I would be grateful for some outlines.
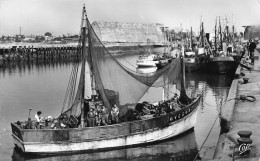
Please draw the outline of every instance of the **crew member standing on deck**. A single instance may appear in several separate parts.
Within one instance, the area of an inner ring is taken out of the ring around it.
[[[112,107],[111,116],[112,114],[112,119],[113,123],[118,123],[119,121],[118,114],[119,116],[119,109],[117,105],[116,104]]]
[[[90,110],[87,114],[88,121],[89,127],[94,127],[95,125],[95,116],[94,109],[92,108],[90,108]]]
[[[108,123],[108,114],[109,116],[108,109],[104,106],[103,105],[101,110],[102,118],[102,123],[103,125],[107,125]]]
[[[38,111],[35,116],[36,120],[36,124],[37,126],[36,127],[41,129],[43,126],[42,121],[43,123],[44,119],[45,118],[41,117],[42,112],[40,111]]]

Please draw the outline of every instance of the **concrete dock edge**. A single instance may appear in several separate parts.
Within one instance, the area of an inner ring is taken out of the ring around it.
[[[222,130],[227,131],[229,131],[231,127],[230,125],[233,115],[233,113],[236,101],[237,95],[238,84],[238,80],[236,79],[234,80],[233,80],[229,91],[227,99],[225,103],[222,107],[221,109],[220,120],[221,121],[220,123]]]

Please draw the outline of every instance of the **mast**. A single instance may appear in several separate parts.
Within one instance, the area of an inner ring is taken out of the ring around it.
[[[234,45],[235,33],[234,22],[233,13],[232,15],[232,42]]]
[[[204,37],[203,32],[204,34],[203,21],[201,16],[201,22],[200,31],[201,43],[201,47],[204,47]]]
[[[226,24],[226,41],[229,42],[229,30],[227,18],[225,18]]]
[[[216,52],[217,50],[217,18],[216,16],[215,29],[215,45],[214,43],[215,47]]]
[[[79,83],[82,83],[81,94],[81,128],[84,128],[85,122],[84,124],[85,120],[84,117],[85,119],[84,112],[85,114],[84,107],[85,90],[85,70],[86,54],[86,28],[87,18],[86,13],[85,6],[84,4],[82,15],[82,25],[81,23],[82,27],[82,61],[81,82]]]
[[[185,57],[185,51],[183,43],[182,46],[182,56],[181,65],[182,69],[181,67],[182,71],[181,70],[182,74],[182,79],[181,86],[182,90],[185,89],[185,61],[184,63]]]
[[[220,47],[222,50],[222,42],[223,44],[222,35],[221,27],[220,16],[219,18],[219,27],[220,41]]]
[[[192,35],[192,28],[191,26],[190,37],[190,46],[192,51],[193,51],[192,44],[193,44]]]
[[[82,77],[82,81],[83,85],[82,84],[81,103],[81,128],[85,127],[84,126],[84,105],[85,89],[85,58],[86,46],[85,42],[86,44],[86,27],[83,27],[82,30],[82,36],[83,34],[82,41],[82,55],[83,59],[82,64],[82,73],[83,73]]]

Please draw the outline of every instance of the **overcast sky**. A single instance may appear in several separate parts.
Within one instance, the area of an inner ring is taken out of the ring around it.
[[[183,29],[189,29],[191,25],[196,32],[199,28],[200,18],[202,15],[206,32],[213,32],[216,16],[219,16],[223,19],[227,17],[231,26],[232,22],[232,14],[234,18],[234,24],[239,31],[242,31],[242,25],[260,24],[260,0],[0,0],[0,35],[10,35],[19,34],[19,28],[22,27],[22,34],[28,35],[31,34],[43,34],[48,31],[54,35],[71,34],[77,34],[79,31],[82,7],[85,3],[87,8],[88,17],[91,22],[96,21],[111,21],[128,22],[151,23],[161,23],[172,28],[182,26]]]

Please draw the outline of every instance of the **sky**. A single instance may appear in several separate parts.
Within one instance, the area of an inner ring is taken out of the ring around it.
[[[170,28],[182,28],[184,31],[193,27],[193,31],[198,31],[201,19],[204,22],[205,32],[214,32],[214,28],[216,17],[220,17],[223,24],[225,18],[228,18],[228,26],[234,24],[237,31],[244,31],[242,26],[249,25],[260,24],[260,0],[0,0],[0,35],[12,35],[19,34],[20,28],[23,35],[43,35],[44,33],[49,32],[56,36],[64,34],[78,34],[80,26],[82,8],[85,3],[88,16],[90,22],[96,21],[121,22],[154,23],[160,23]]]

